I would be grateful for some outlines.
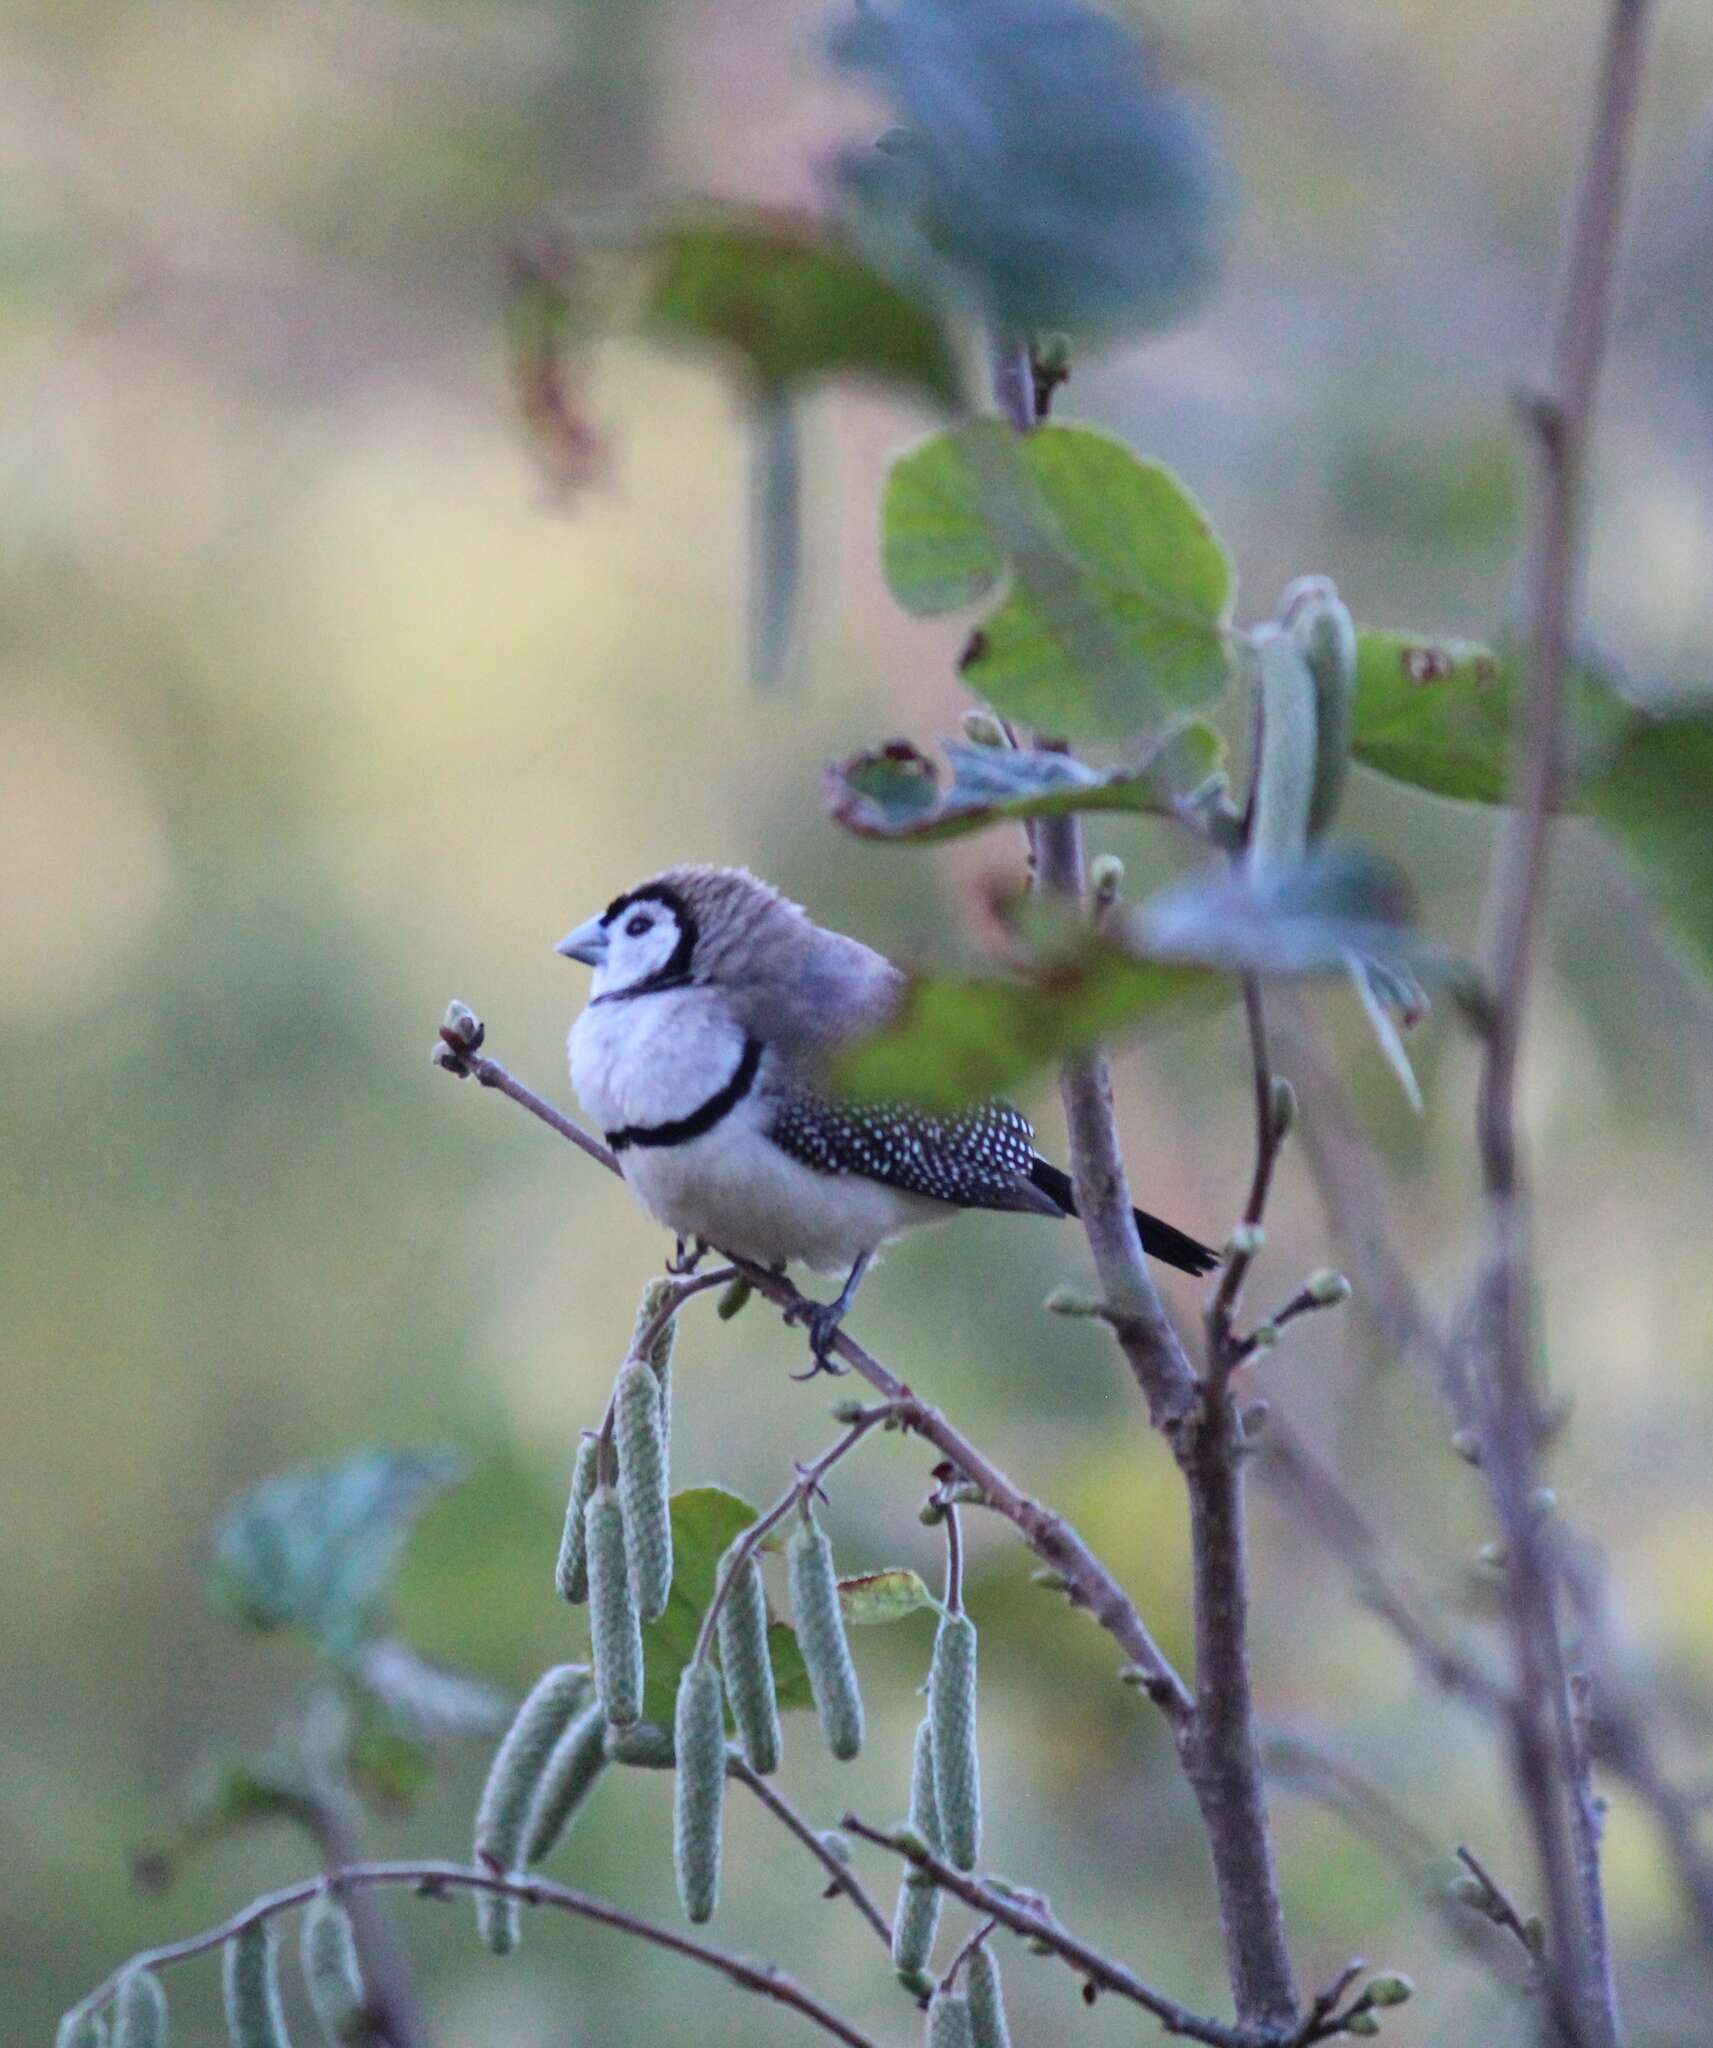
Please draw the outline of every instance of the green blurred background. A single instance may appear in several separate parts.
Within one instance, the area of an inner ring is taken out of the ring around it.
[[[12,0],[0,20],[0,1149],[0,1474],[9,1544],[0,1584],[0,2034],[24,2043],[130,1949],[195,1928],[307,1864],[283,1830],[209,1850],[163,1899],[129,1884],[128,1855],[162,1832],[198,1758],[263,1738],[309,1664],[291,1643],[241,1636],[200,1597],[206,1526],[233,1492],[271,1469],[375,1441],[460,1447],[475,1476],[428,1516],[404,1574],[401,1618],[417,1645],[516,1689],[583,1640],[549,1583],[569,1451],[600,1405],[661,1240],[615,1188],[518,1112],[430,1072],[426,1050],[450,994],[478,1007],[500,1057],[563,1098],[562,1035],[584,989],[551,942],[627,882],[683,858],[751,863],[830,921],[924,961],[970,943],[984,883],[1020,859],[1003,836],[933,855],[844,843],[817,810],[819,763],[893,731],[950,728],[956,631],[908,624],[886,602],[872,547],[886,457],[926,422],[859,393],[812,408],[810,652],[801,696],[758,700],[743,680],[742,420],[705,367],[608,346],[590,400],[612,446],[605,479],[570,509],[545,502],[506,391],[500,307],[504,249],[548,209],[690,190],[800,201],[829,149],[873,116],[815,70],[815,10],[764,1]],[[1253,616],[1293,573],[1327,570],[1369,622],[1481,632],[1505,623],[1524,480],[1506,409],[1539,344],[1599,13],[1527,0],[1335,0],[1267,9],[1179,0],[1152,13],[1173,66],[1223,104],[1248,201],[1228,283],[1192,327],[1079,367],[1066,406],[1177,464],[1234,544]],[[1553,1374],[1577,1404],[1554,1483],[1610,1559],[1631,1650],[1673,1693],[1673,1760],[1692,1777],[1713,1670],[1706,1453],[1713,1403],[1709,1013],[1602,849],[1566,831],[1526,1093],[1538,1154]],[[1003,1531],[974,1531],[991,1858],[1192,2005],[1225,2007],[1203,1850],[1160,1728],[1112,1679],[1111,1645],[1038,1591]],[[1683,6],[1660,17],[1626,291],[1596,474],[1591,625],[1643,690],[1702,686],[1712,623],[1713,18]],[[1112,1558],[1169,1648],[1187,1657],[1182,1500],[1109,1343],[1038,1308],[1084,1261],[1072,1234],[993,1218],[899,1248],[863,1296],[861,1334]],[[1263,1496],[1255,1526],[1259,1687],[1268,1716],[1357,1762],[1443,1845],[1470,1838],[1528,1894],[1527,1859],[1483,1729],[1423,1688],[1320,1552]],[[792,2018],[596,1930],[542,1921],[503,1966],[478,1949],[463,1911],[402,1903],[397,1909],[443,2044],[798,2040]],[[1255,1377],[1323,1446],[1429,1584],[1465,1598],[1481,1510],[1433,1405],[1348,1318],[1300,1333]],[[1516,2022],[1392,1867],[1284,1787],[1276,1801],[1291,1924],[1306,1983],[1358,1952],[1416,1974],[1424,1993],[1386,2032],[1404,2045],[1508,2041]],[[769,1498],[829,1433],[826,1388],[789,1385],[801,1343],[758,1312],[722,1328],[698,1302],[681,1346],[675,1472]],[[1411,1119],[1344,999],[1321,1006],[1367,1124],[1391,1160],[1409,1257],[1436,1302],[1457,1298],[1472,1250],[1471,1054],[1439,1020],[1417,1035],[1428,1114]],[[1134,1175],[1149,1204],[1216,1238],[1239,1203],[1248,1154],[1242,1046],[1231,1017],[1118,1061]],[[720,1939],[781,1957],[890,2040],[914,2022],[848,1917],[744,1811],[735,1815]],[[1637,2043],[1706,2042],[1709,1978],[1648,1821],[1616,1791],[1608,1841],[1613,1915]],[[797,1725],[785,1782],[813,1813],[900,1811],[928,1627],[919,1617],[861,1642],[874,1736],[858,1765],[831,1767]],[[1411,862],[1438,931],[1472,944],[1491,820],[1362,779],[1351,823]],[[666,1782],[612,1778],[559,1861],[572,1880],[672,1918]],[[915,1516],[925,1460],[881,1439],[840,1477],[830,1515],[845,1566],[938,1560]],[[1137,2039],[1133,2016],[1020,1954],[1008,1977],[1020,2041]],[[482,1762],[474,1755],[408,1818],[372,1827],[373,1853],[461,1852]],[[1262,1302],[1328,1256],[1315,1194],[1296,1158],[1283,1173]],[[180,2040],[218,2039],[213,1970],[175,1973]],[[1179,856],[1139,823],[1102,832],[1143,886]]]

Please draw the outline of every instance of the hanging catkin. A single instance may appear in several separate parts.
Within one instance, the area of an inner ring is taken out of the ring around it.
[[[122,1978],[114,2000],[112,2048],[166,2048],[168,2037],[168,2009],[165,1993],[158,1976],[145,1968],[131,1968]]]
[[[675,1716],[676,1773],[674,1811],[675,1866],[680,1899],[689,1921],[700,1924],[712,1916],[718,1897],[726,1758],[722,1690],[719,1670],[708,1660],[687,1664],[681,1676]]]
[[[231,2048],[290,2048],[281,2005],[274,1934],[270,1922],[256,1922],[244,1928],[225,1943],[223,1958],[224,2007]]]
[[[932,1727],[937,1807],[942,1847],[948,1861],[961,1870],[973,1870],[979,1853],[980,1799],[976,1735],[976,1630],[966,1614],[959,1613],[944,1616],[937,1633],[929,1681],[929,1721]]]
[[[606,1718],[598,1700],[591,1697],[560,1734],[537,1786],[524,1829],[522,1864],[532,1868],[552,1851],[579,1810],[605,1765]]]
[[[1004,2005],[999,1966],[988,1942],[983,1942],[970,1955],[965,1966],[965,1978],[974,2048],[1010,2048],[1010,2038]]]
[[[582,1437],[573,1467],[566,1516],[556,1570],[556,1583],[560,1595],[570,1603],[581,1603],[588,1598],[588,1584],[585,1530],[587,1507],[598,1480],[600,1450],[598,1438],[592,1434]]]
[[[586,1535],[590,1588],[591,1631],[596,1686],[607,1720],[620,1727],[636,1721],[641,1713],[643,1670],[640,1623],[630,1589],[624,1516],[618,1496],[610,1485],[597,1487],[587,1510]]]
[[[614,1393],[614,1440],[618,1461],[618,1492],[623,1511],[626,1549],[632,1596],[642,1623],[652,1622],[664,1611],[670,1594],[673,1564],[668,1484],[659,1386],[648,1364],[633,1360],[622,1367]]]
[[[807,1509],[787,1544],[788,1577],[797,1639],[815,1700],[824,1739],[835,1758],[848,1761],[860,1751],[863,1735],[863,1708],[842,1617],[831,1545]]]
[[[902,1973],[925,1971],[932,1954],[941,1911],[941,1891],[913,1865],[906,1863],[900,1884],[892,1932],[892,1954],[895,1967]],[[931,1723],[925,1718],[919,1725],[914,1744],[909,1819],[911,1827],[937,1852],[940,1846]]]
[[[522,1866],[526,1825],[539,1785],[561,1734],[590,1696],[589,1672],[583,1665],[561,1665],[547,1671],[524,1700],[495,1753],[478,1808],[473,1844],[476,1861],[504,1874]],[[499,1894],[483,1892],[476,1894],[477,1927],[491,1952],[502,1956],[515,1948],[518,1932],[517,1902]]]
[[[372,2039],[352,1920],[342,1901],[325,1889],[307,1906],[300,1927],[300,1958],[309,2001],[329,2048],[344,2048]]]
[[[781,1756],[781,1735],[774,1676],[768,1641],[768,1621],[765,1590],[759,1565],[752,1549],[738,1563],[717,1620],[719,1653],[727,1697],[746,1760],[757,1773],[770,1774],[778,1768]],[[722,1564],[721,1580],[731,1571],[745,1538],[739,1537]]]

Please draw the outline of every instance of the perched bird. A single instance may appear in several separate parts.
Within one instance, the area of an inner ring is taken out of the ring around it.
[[[687,866],[670,869],[626,892],[559,942],[557,952],[594,968],[590,999],[569,1033],[571,1079],[645,1209],[681,1239],[700,1241],[776,1269],[792,1262],[848,1275],[838,1297],[807,1312],[812,1354],[821,1363],[877,1247],[904,1231],[974,1207],[1062,1218],[1076,1212],[1070,1177],[1037,1154],[1029,1121],[1001,1101],[939,1116],[902,1104],[842,1101],[816,1077],[832,1048],[889,1020],[905,987],[901,971],[863,943],[815,925],[800,907],[742,869]],[[1177,1269],[1200,1275],[1218,1264],[1218,1254],[1169,1224],[1135,1211],[1142,1248]]]

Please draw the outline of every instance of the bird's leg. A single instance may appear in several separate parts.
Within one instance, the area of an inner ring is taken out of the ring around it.
[[[786,1311],[785,1319],[788,1323],[803,1322],[807,1326],[813,1363],[806,1373],[791,1375],[797,1380],[808,1380],[824,1372],[835,1376],[847,1369],[834,1363],[828,1353],[874,1253],[865,1251],[857,1258],[838,1296],[830,1304],[802,1301]]]
[[[666,1261],[666,1270],[676,1276],[686,1276],[693,1273],[707,1255],[709,1248],[705,1240],[697,1236],[690,1244],[682,1234],[676,1236],[674,1254]]]

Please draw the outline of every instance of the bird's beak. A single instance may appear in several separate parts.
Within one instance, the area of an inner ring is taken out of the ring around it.
[[[595,967],[604,962],[611,940],[598,915],[590,918],[567,934],[556,946],[555,951],[568,958]]]

